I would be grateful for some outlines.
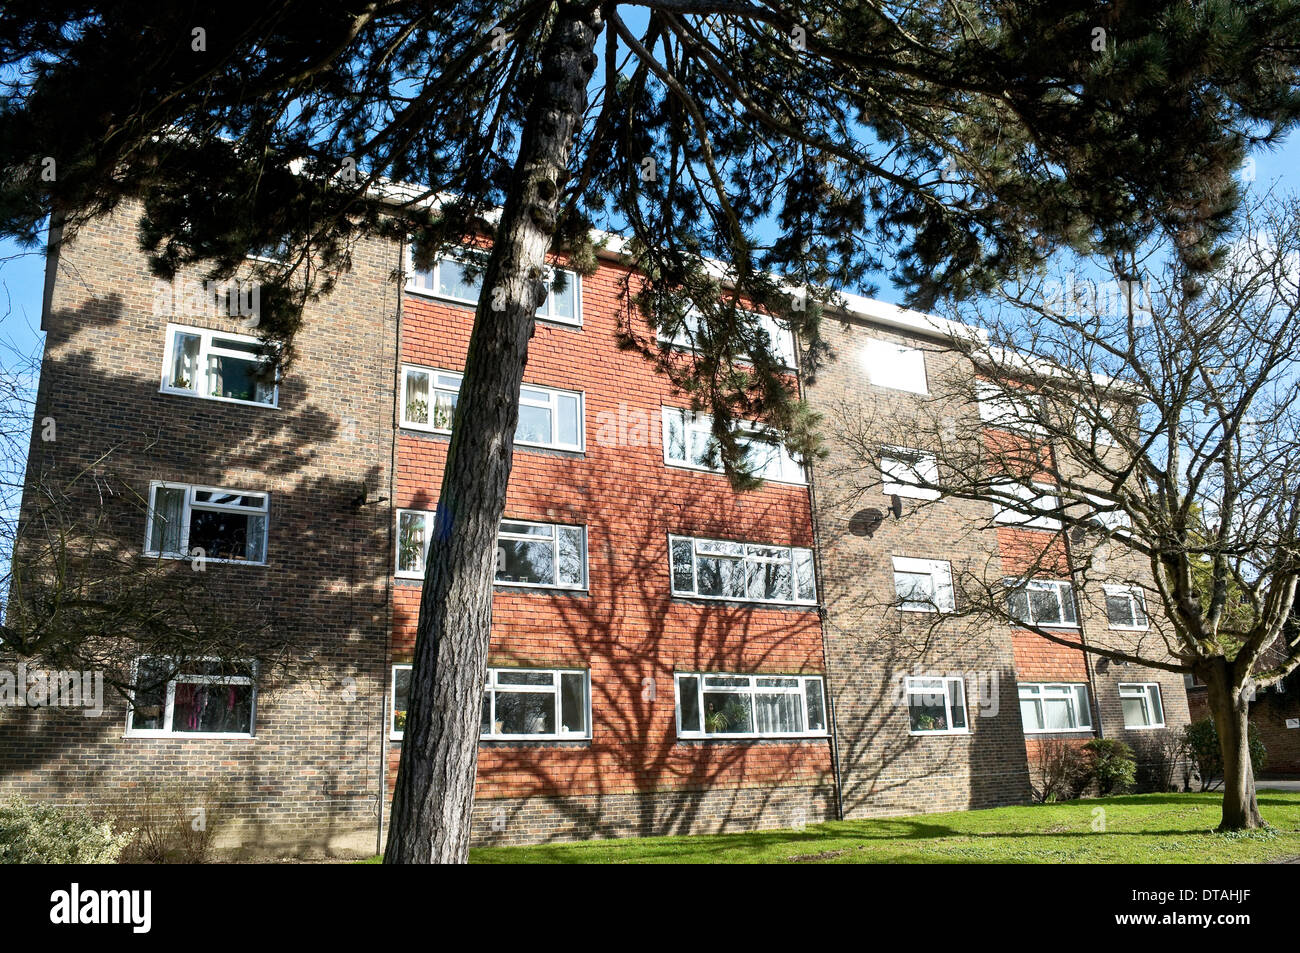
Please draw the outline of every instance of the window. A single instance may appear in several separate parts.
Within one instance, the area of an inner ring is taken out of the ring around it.
[[[946,561],[908,558],[895,556],[893,560],[894,584],[900,610],[922,612],[953,612],[956,608],[950,563]]]
[[[397,664],[392,667],[391,700],[390,738],[399,739],[403,736],[406,723],[412,666],[408,664]]]
[[[1145,596],[1140,588],[1108,585],[1104,587],[1106,609],[1109,627],[1115,629],[1145,630],[1150,625],[1145,607]]]
[[[1021,501],[1017,507],[994,502],[993,522],[999,524],[1038,529],[1059,530],[1062,524],[1055,515],[1060,509],[1060,499],[1050,491],[1052,487],[1039,484],[1029,486],[1011,481],[997,481],[990,488],[995,492]],[[1036,492],[1036,489],[1044,489],[1049,492]]]
[[[220,561],[239,561],[261,564],[266,561],[268,494],[168,483],[151,483],[146,554],[178,558],[199,557]]]
[[[1071,583],[1062,581],[1030,580],[1025,585],[1014,587],[1008,595],[1008,612],[1013,620],[1028,625],[1048,627],[1077,627],[1077,617]]]
[[[495,582],[500,585],[579,589],[586,588],[586,552],[585,527],[503,519],[498,534]],[[428,511],[398,510],[397,576],[407,578],[419,578],[423,576],[435,513]]]
[[[678,408],[664,407],[662,411],[665,464],[722,473],[723,469],[716,457],[716,442],[712,434],[712,419],[709,415],[697,414]],[[806,482],[806,474],[803,467],[783,445],[759,434],[757,425],[737,424],[742,428],[755,430],[753,436],[743,435],[739,438],[746,446],[746,461],[752,472],[765,480],[801,484]]]
[[[825,736],[827,729],[823,679],[819,676],[680,673],[675,676],[678,737],[683,738],[743,738]]]
[[[1132,526],[1131,516],[1124,510],[1119,508],[1119,504],[1113,499],[1096,494],[1086,493],[1086,497],[1096,508],[1090,520],[1108,532],[1118,532],[1131,530]]]
[[[928,394],[928,387],[923,352],[918,349],[895,344],[891,342],[877,339],[869,339],[865,345],[864,359],[870,384],[886,388],[921,394]]]
[[[252,737],[256,700],[255,663],[224,663],[213,660],[197,660],[179,664],[163,659],[141,659],[137,664],[127,723],[127,736]]]
[[[589,676],[586,670],[558,670],[489,668],[486,674],[482,703],[480,740],[582,740],[591,738]],[[398,740],[404,736],[412,665],[394,665],[393,670],[391,737]]]
[[[968,733],[964,689],[964,680],[960,677],[907,677],[906,690],[909,712],[911,734]]]
[[[884,447],[881,453],[882,492],[888,495],[932,500],[941,497],[937,489],[924,488],[918,485],[924,483],[934,484],[938,482],[938,467],[936,454],[900,447]]]
[[[979,381],[976,386],[980,419],[991,427],[1011,431],[1039,434],[1044,431],[1039,421],[1043,410],[1041,397],[1009,384],[1000,385],[987,381]]]
[[[1091,717],[1087,686],[1083,684],[1024,683],[1019,685],[1019,699],[1024,732],[1029,733],[1056,732],[1086,730],[1091,729]]]
[[[786,369],[793,369],[796,365],[796,350],[793,332],[787,324],[769,315],[743,310],[739,311],[751,329],[764,335],[770,352],[779,364]],[[661,329],[658,336],[660,341],[683,349],[692,350],[701,333],[699,312],[693,306],[688,308],[681,330],[671,338]]]
[[[1079,442],[1091,446],[1093,442],[1099,447],[1117,447],[1114,409],[1103,407],[1088,407],[1080,409],[1076,417],[1076,437]]]
[[[161,391],[209,399],[275,406],[279,398],[274,363],[267,346],[255,338],[168,324]]]
[[[480,297],[486,256],[480,252],[463,250],[455,255],[444,256],[435,261],[428,271],[413,270],[410,286],[413,290],[477,307]],[[575,325],[581,325],[581,280],[578,274],[570,270],[551,268],[546,299],[536,313],[537,319]]]
[[[581,452],[584,447],[584,420],[583,397],[581,393],[525,384],[521,388],[515,440],[520,445]],[[403,427],[450,434],[462,374],[407,365],[403,369],[401,393],[401,418]]]
[[[814,603],[816,599],[812,551],[806,549],[687,537],[669,536],[673,594],[704,598],[742,601],[780,603]]]
[[[1124,684],[1120,683],[1118,687],[1126,728],[1133,729],[1164,727],[1164,722],[1160,686],[1155,683]]]

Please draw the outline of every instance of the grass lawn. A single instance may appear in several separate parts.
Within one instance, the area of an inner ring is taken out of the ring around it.
[[[1274,829],[1243,835],[1222,835],[1212,832],[1220,819],[1221,794],[1152,794],[943,814],[933,814],[810,825],[801,831],[785,830],[740,834],[642,838],[524,847],[477,848],[471,852],[471,863],[780,863],[784,862],[879,863],[1233,863],[1272,861],[1300,856],[1300,793],[1264,791],[1259,796],[1261,811]],[[1093,832],[1094,809],[1104,808],[1105,832]]]

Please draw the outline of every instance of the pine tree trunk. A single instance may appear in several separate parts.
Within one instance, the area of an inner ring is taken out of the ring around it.
[[[497,533],[510,476],[520,388],[536,311],[544,298],[545,255],[549,251],[572,143],[587,105],[587,86],[595,67],[594,43],[603,25],[597,7],[561,4],[541,56],[541,74],[524,119],[518,158],[483,280],[483,288],[460,391],[425,574],[403,744],[384,863],[465,863],[468,857],[484,678],[487,664]]]
[[[1224,792],[1221,823],[1218,828],[1220,832],[1259,828],[1265,825],[1258,806],[1248,739],[1248,726],[1249,703],[1241,690],[1233,688],[1225,673],[1224,677],[1210,678],[1207,683],[1207,697],[1218,735],[1223,768]]]

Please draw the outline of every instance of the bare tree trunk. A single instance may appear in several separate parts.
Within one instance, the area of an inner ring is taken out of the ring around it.
[[[524,120],[519,155],[489,259],[458,402],[426,568],[404,738],[384,863],[465,863],[468,857],[483,687],[487,661],[497,537],[511,469],[519,393],[536,311],[544,297],[545,256],[550,247],[572,144],[587,105],[587,86],[595,67],[594,45],[603,25],[595,5],[561,4],[541,56],[541,75]]]
[[[1224,775],[1224,794],[1219,832],[1261,828],[1265,823],[1259,811],[1248,739],[1249,703],[1243,690],[1235,687],[1226,666],[1207,681],[1207,698],[1218,736]]]

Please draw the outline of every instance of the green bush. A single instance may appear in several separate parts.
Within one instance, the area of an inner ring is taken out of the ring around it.
[[[1121,741],[1110,739],[1092,739],[1083,746],[1090,758],[1090,775],[1097,785],[1099,794],[1103,796],[1120,791],[1134,783],[1136,766],[1133,750],[1128,745]]]
[[[1184,729],[1184,744],[1188,756],[1196,765],[1202,791],[1207,791],[1221,783],[1223,772],[1223,765],[1217,732],[1213,719],[1208,717],[1190,724]],[[1248,728],[1248,741],[1253,771],[1256,776],[1267,764],[1267,752],[1254,723],[1249,723]]]
[[[83,810],[56,806],[46,803],[28,803],[15,798],[0,806],[0,862],[22,864],[74,864],[114,863],[134,835],[134,831],[114,831],[112,824],[106,821],[97,821]]]

